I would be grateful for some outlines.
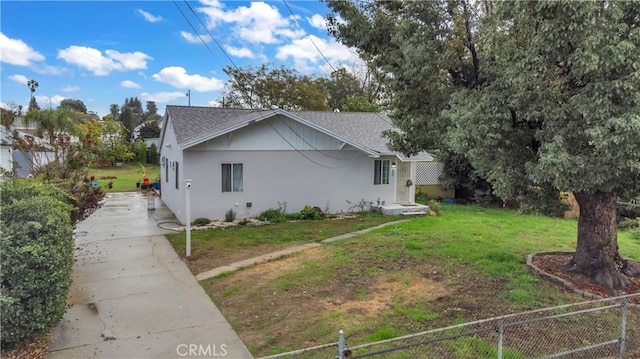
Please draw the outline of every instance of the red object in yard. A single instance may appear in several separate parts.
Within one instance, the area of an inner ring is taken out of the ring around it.
[[[150,183],[148,178],[143,178],[143,184],[147,185],[148,187],[149,183]]]

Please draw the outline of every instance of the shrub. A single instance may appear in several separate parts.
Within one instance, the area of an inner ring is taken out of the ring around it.
[[[209,224],[212,222],[207,218],[198,218],[192,222],[192,225],[197,226],[204,226]]]
[[[428,203],[430,210],[436,213],[439,213],[440,205],[441,204],[439,201],[433,200],[429,200]]]
[[[317,220],[322,218],[323,217],[323,213],[321,211],[318,207],[312,207],[308,205],[304,205],[306,206],[299,212],[302,220]]]
[[[617,228],[620,230],[625,230],[632,229],[640,227],[640,218],[631,219],[627,218],[622,220],[618,223]]]
[[[76,222],[85,218],[98,208],[102,199],[104,198],[105,192],[99,187],[93,187],[91,183],[86,181],[72,189],[73,198],[71,203],[73,204],[75,208],[72,212],[72,221]]]
[[[2,265],[0,269],[1,292],[0,293],[1,339],[2,349],[11,349],[28,340],[34,339],[57,324],[64,314],[66,307],[66,300],[71,281],[73,258],[73,228],[71,220],[71,206],[66,202],[67,196],[53,185],[47,185],[35,180],[23,180],[17,179],[2,183],[1,225],[2,229],[0,248],[2,255]]]
[[[233,209],[229,209],[225,214],[225,222],[232,222],[234,221],[236,217],[236,213]]]
[[[155,143],[152,143],[149,148],[148,157],[148,163],[153,164],[158,164],[159,162],[159,155],[157,147]]]
[[[281,209],[269,209],[259,214],[258,219],[264,221],[268,221],[272,223],[278,223],[283,222],[287,220],[287,216],[285,215]]]
[[[295,213],[290,213],[285,215],[285,220],[291,221],[295,221],[302,220],[304,219],[301,213],[299,212],[293,212]]]
[[[629,203],[622,200],[616,204],[617,210],[617,215],[622,218],[640,218],[640,205]]]

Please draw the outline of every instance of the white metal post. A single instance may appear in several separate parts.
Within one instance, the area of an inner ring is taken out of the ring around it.
[[[344,332],[341,328],[341,330],[339,330],[338,351],[338,355],[337,358],[340,359],[344,359],[345,343]]]
[[[191,179],[185,179],[185,203],[186,209],[185,207],[186,225],[186,257],[190,257],[191,249],[191,223],[190,216],[191,218],[190,209],[190,195]]]

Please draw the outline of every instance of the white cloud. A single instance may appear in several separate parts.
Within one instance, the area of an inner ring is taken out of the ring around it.
[[[163,68],[159,73],[152,75],[152,76],[156,81],[168,84],[178,88],[190,89],[201,92],[221,90],[224,86],[224,82],[213,77],[209,78],[197,74],[189,75],[183,67],[175,66]]]
[[[245,47],[239,48],[238,48],[231,46],[225,46],[225,49],[229,55],[241,58],[248,58],[252,59],[256,58],[256,55],[249,49]]]
[[[200,34],[199,38],[198,36],[186,31],[181,31],[180,33],[181,35],[187,42],[192,43],[199,44],[203,42],[208,43],[212,41],[212,37],[210,35],[206,34]]]
[[[318,14],[314,14],[311,18],[307,18],[307,20],[311,26],[322,30],[326,30],[327,28],[326,20],[323,16]]]
[[[11,110],[10,106],[7,104],[3,102],[0,102],[0,108],[2,108],[6,110]]]
[[[160,16],[156,16],[152,14],[141,9],[138,9],[137,12],[143,16],[145,20],[149,22],[154,23],[161,21],[163,18]]]
[[[50,96],[40,95],[36,95],[35,97],[41,109],[48,108],[50,106],[54,108],[58,106],[60,102],[66,98],[66,97],[59,95]]]
[[[12,39],[0,32],[0,62],[8,63],[13,65],[24,66],[30,66],[34,64],[34,62],[40,62],[45,60],[44,56],[19,39]]]
[[[26,86],[29,80],[26,76],[18,74],[14,75],[9,76],[9,80],[10,79],[13,81]]]
[[[212,107],[222,107],[222,103],[217,100],[210,100],[212,101],[208,101],[207,104]]]
[[[75,92],[79,90],[80,88],[76,86],[66,86],[62,88],[63,93],[64,92]]]
[[[276,58],[283,61],[292,58],[296,67],[307,70],[314,66],[326,64],[321,54],[321,52],[334,68],[346,63],[351,65],[360,66],[364,64],[355,51],[340,43],[319,38],[313,35],[310,35],[302,39],[295,39],[289,44],[279,47],[276,54]]]
[[[288,19],[282,16],[277,8],[264,2],[252,2],[249,7],[241,6],[233,10],[225,11],[222,4],[218,1],[203,1],[206,6],[198,9],[201,12],[207,15],[207,27],[214,28],[221,23],[225,23],[232,24],[232,33],[242,38],[242,40],[257,43],[273,44],[283,41],[279,37],[290,38],[294,38],[305,34],[293,26],[297,26]]]
[[[44,64],[40,64],[32,66],[31,65],[31,69],[37,73],[42,74],[57,75],[61,75],[67,72],[67,69],[60,67],[56,67]]]
[[[105,76],[114,71],[124,71],[142,69],[147,69],[147,61],[153,57],[139,51],[127,53],[123,53],[113,50],[105,50],[104,56],[100,50],[93,48],[73,45],[58,52],[58,57],[69,63],[85,69],[98,76]]]
[[[186,98],[186,94],[183,92],[162,92],[150,94],[150,93],[145,92],[141,94],[142,100],[147,101],[153,101],[159,103],[166,103],[176,99],[182,98]]]
[[[124,80],[119,84],[123,87],[128,88],[133,88],[138,89],[142,87],[138,84],[132,81],[128,80]]]

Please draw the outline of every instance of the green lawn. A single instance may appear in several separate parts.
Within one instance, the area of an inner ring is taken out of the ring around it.
[[[525,264],[525,255],[542,251],[573,251],[578,221],[520,214],[516,211],[472,206],[442,206],[440,216],[415,218],[410,221],[376,230],[364,235],[324,245],[288,258],[256,266],[203,281],[204,288],[256,356],[266,355],[335,341],[338,329],[345,329],[351,345],[519,311],[580,301],[584,298],[534,275]],[[627,233],[620,233],[619,240],[620,252],[626,257],[640,260],[640,241],[632,239]],[[245,241],[261,236],[260,232],[269,231],[274,227],[247,228],[243,235]],[[237,239],[226,237],[230,246]]]
[[[277,223],[258,227],[238,226],[222,229],[218,228],[198,231],[192,231],[192,250],[190,259],[186,261],[192,272],[196,274],[213,268],[274,251],[287,247],[307,243],[311,243],[342,234],[372,227],[387,222],[403,219],[399,216],[385,216],[368,213],[357,218],[314,220]],[[166,235],[178,254],[184,255],[186,242],[185,233],[178,233]]]
[[[126,163],[119,167],[103,167],[89,166],[88,176],[95,176],[99,186],[100,186],[107,192],[117,192],[136,191],[141,189],[136,187],[136,182],[141,182],[142,167],[138,164]],[[153,182],[160,176],[160,165],[145,164],[144,166],[144,170],[151,183]],[[113,186],[110,190],[108,186],[108,182],[113,182]]]

